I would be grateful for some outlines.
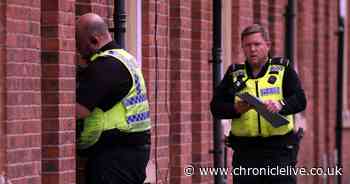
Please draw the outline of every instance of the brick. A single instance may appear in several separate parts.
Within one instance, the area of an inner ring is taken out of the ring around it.
[[[48,118],[46,115],[43,120],[43,124],[42,126],[44,133],[45,131],[52,132],[59,129],[60,127],[60,123],[58,119],[56,118]]]
[[[43,37],[48,38],[57,38],[59,36],[58,31],[59,27],[58,29],[58,26],[54,25],[49,25],[45,26],[42,26],[41,29],[42,33],[41,31]]]
[[[65,0],[63,1],[59,1],[59,7],[60,11],[69,12],[75,12],[75,1],[69,0]]]
[[[6,82],[6,86],[8,90],[36,90],[36,91],[40,89],[40,79],[21,78],[16,78],[18,77],[14,78],[7,78]]]
[[[44,65],[42,70],[43,72],[43,77],[48,78],[57,78],[59,75],[59,65],[57,64],[48,64]]]
[[[31,177],[22,178],[16,179],[18,178],[14,179],[11,179],[11,183],[14,184],[34,184],[41,183],[41,179],[40,176],[35,176]]]
[[[47,93],[43,93],[44,95],[43,99],[43,103],[48,104],[55,104],[59,103],[64,104],[71,104],[75,103],[75,99],[71,96],[74,96],[74,94],[73,92],[69,93],[63,93],[53,92],[49,92]]]
[[[77,16],[82,15],[86,13],[91,12],[91,7],[90,5],[82,4],[78,4],[77,2],[76,7],[77,7],[76,14],[79,15]]]
[[[31,8],[22,6],[18,6],[10,5],[7,7],[7,16],[12,18],[15,19],[26,20],[30,17],[31,13]]]
[[[40,147],[41,138],[40,135],[21,135],[22,134],[18,135],[10,136],[8,134],[7,139],[7,149],[9,150],[18,148],[35,147]]]
[[[40,0],[25,1],[17,0],[7,0],[7,4],[20,5],[32,7],[40,7]]]
[[[41,103],[41,98],[40,93],[31,93],[33,92],[27,93],[23,93],[23,92],[21,93],[9,93],[7,97],[8,106],[9,105],[40,105]]]
[[[42,39],[42,46],[45,51],[54,51],[59,49],[60,44],[58,39],[56,38],[45,38],[47,39]]]
[[[36,149],[32,148],[34,149],[18,150],[12,151],[8,151],[7,156],[7,161],[10,163],[19,163],[28,162],[26,163],[33,161],[40,161],[41,159],[41,150],[37,148]]]
[[[7,134],[11,135],[12,134],[24,134],[33,133],[37,134],[41,133],[41,126],[38,121],[30,120],[28,121],[19,121],[9,122],[7,125],[6,130]]]
[[[75,39],[75,28],[72,26],[61,26],[59,32],[60,30],[60,38],[63,39]],[[75,44],[73,45],[74,47],[70,50],[74,51],[75,49]]]
[[[13,178],[26,176],[31,176],[38,175],[40,172],[40,165],[37,163],[32,164],[30,163],[26,163],[21,165],[16,165],[10,166],[8,167],[8,171],[7,173],[9,178]]]
[[[54,51],[50,52],[42,52],[41,58],[42,62],[42,63],[51,64],[57,64],[59,61],[59,52],[55,52]]]
[[[60,71],[59,70],[59,75],[65,78],[73,80],[75,76],[76,66],[71,63],[73,65],[60,65],[59,69]]]
[[[66,144],[70,144],[75,142],[75,134],[74,132],[70,132],[66,131],[68,132],[44,132],[43,137],[43,144],[45,145],[49,145]]]
[[[59,170],[59,161],[57,160],[43,160],[42,163],[43,163],[42,170],[43,168],[43,173],[47,174],[45,173],[47,172],[58,172]]]
[[[40,39],[37,37],[21,34],[8,34],[7,37],[7,43],[6,43],[9,48],[28,48],[39,49],[40,47]]]
[[[52,91],[60,89],[59,88],[59,81],[57,79],[51,78],[44,78],[42,81],[42,87],[47,90],[49,91],[53,90]]]
[[[6,57],[8,61],[12,63],[17,62],[23,64],[21,63],[26,63],[39,64],[40,62],[40,54],[39,50],[29,50],[14,48],[10,48],[6,50]],[[20,53],[18,52],[21,51]]]
[[[19,106],[8,106],[6,109],[6,116],[8,121],[13,120],[21,120],[36,119],[40,119],[41,115],[41,111],[40,106],[36,105],[38,106],[30,105],[32,106],[23,106],[17,105]]]

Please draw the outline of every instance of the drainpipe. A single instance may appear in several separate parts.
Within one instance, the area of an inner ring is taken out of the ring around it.
[[[336,126],[335,131],[336,135],[335,139],[336,143],[336,152],[337,156],[336,160],[336,164],[338,168],[342,168],[342,132],[343,110],[343,73],[344,51],[344,19],[345,13],[342,0],[338,0],[339,4],[338,10],[339,8],[338,21],[338,52],[337,73],[337,82],[336,109]],[[341,180],[341,175],[337,175],[337,182],[335,182],[339,184],[342,183]]]
[[[113,23],[114,21],[114,28],[113,30],[114,34],[114,38],[117,43],[121,48],[125,48],[125,34],[126,30],[125,25],[126,20],[125,5],[125,1],[123,0],[114,0],[114,7],[115,7]]]
[[[219,84],[221,79],[221,10],[221,0],[213,0],[213,41],[212,56],[213,78],[213,87],[214,91]],[[224,168],[224,153],[223,132],[223,128],[219,119],[214,118],[213,123],[213,133],[214,149],[210,152],[214,154],[214,168]],[[215,184],[226,184],[224,176],[218,175],[214,175]]]
[[[291,64],[293,64],[294,58],[294,42],[295,28],[295,24],[296,6],[296,1],[294,0],[288,0],[288,4],[286,8],[285,18],[286,20],[286,26],[285,39],[286,37],[285,44],[285,53],[286,57],[290,60]]]

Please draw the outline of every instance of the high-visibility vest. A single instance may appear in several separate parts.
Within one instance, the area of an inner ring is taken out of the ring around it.
[[[267,71],[264,76],[259,78],[255,79],[248,78],[246,67],[245,65],[236,64],[234,70],[231,74],[235,83],[240,77],[242,81],[246,81],[246,87],[245,87],[237,93],[242,93],[247,92],[251,95],[257,97],[263,101],[268,100],[277,100],[275,101],[283,100],[283,92],[282,88],[285,69],[288,65],[288,60],[284,60],[283,58],[274,58],[267,61],[269,65]],[[234,136],[251,137],[261,136],[262,137],[267,137],[277,135],[283,135],[293,130],[294,124],[293,116],[291,115],[286,116],[290,123],[276,128],[271,125],[272,124],[259,114],[253,109],[252,109],[242,114],[239,118],[232,119],[231,128],[231,132]],[[236,95],[235,101],[240,100]]]
[[[78,149],[85,149],[91,146],[97,142],[103,131],[110,130],[115,128],[122,132],[127,133],[141,132],[151,129],[151,124],[149,106],[146,93],[146,85],[141,70],[138,66],[134,57],[124,50],[120,49],[112,49],[96,54],[91,58],[91,62],[95,62],[98,57],[111,57],[115,58],[115,62],[121,62],[128,70],[132,77],[132,86],[127,95],[110,109],[105,112],[99,108],[94,108],[90,115],[84,119],[84,127],[78,141]]]

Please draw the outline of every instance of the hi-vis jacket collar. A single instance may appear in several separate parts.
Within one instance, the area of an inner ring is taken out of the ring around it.
[[[97,59],[100,55],[100,53],[97,53],[93,55],[90,59],[91,63],[92,62]]]

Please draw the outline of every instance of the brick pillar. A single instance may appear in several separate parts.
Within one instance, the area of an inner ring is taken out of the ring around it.
[[[256,23],[260,24],[264,26],[267,26],[268,20],[268,1],[266,0],[256,0],[254,1],[253,2],[253,10],[254,8],[253,19],[254,23]]]
[[[324,46],[325,51],[324,54],[324,64],[323,66],[324,74],[321,78],[321,82],[324,86],[325,96],[324,98],[325,102],[324,128],[325,134],[325,154],[327,155],[325,159],[326,167],[335,167],[335,151],[335,142],[336,106],[336,90],[336,64],[330,64],[329,61],[337,61],[337,40],[337,35],[333,33],[337,26],[337,11],[333,11],[338,8],[333,8],[337,3],[337,1],[325,1],[321,8],[325,11],[323,15],[324,17],[324,28],[325,32],[323,32]],[[328,176],[328,183],[333,184],[335,180],[335,176]],[[350,160],[343,157],[343,161]],[[344,107],[344,112],[348,108]],[[342,180],[346,183],[350,182]],[[344,89],[346,88],[344,85]]]
[[[316,138],[313,133],[314,128],[317,124],[313,125],[314,119],[314,93],[313,80],[315,80],[313,74],[313,70],[318,67],[314,65],[313,59],[314,55],[313,51],[314,45],[313,41],[314,39],[314,14],[314,6],[312,1],[298,1],[298,5],[297,28],[297,53],[298,67],[300,77],[308,100],[307,104],[307,108],[305,111],[307,125],[305,135],[302,142],[300,146],[299,157],[298,162],[300,166],[311,167],[315,166],[315,160],[314,139]],[[313,183],[313,177],[304,176],[299,178],[299,182],[308,183]]]
[[[191,17],[192,21],[191,32],[191,69],[191,106],[192,152],[191,151],[192,159],[192,163],[198,171],[199,167],[213,167],[213,154],[210,154],[210,150],[213,149],[212,138],[212,129],[213,127],[209,109],[209,105],[212,95],[212,76],[211,63],[207,61],[211,60],[212,38],[212,1],[194,0],[191,3],[192,8]],[[210,183],[214,180],[214,176],[201,176],[198,174],[192,177],[192,184],[201,184]]]
[[[150,107],[152,123],[152,148],[150,161],[148,165],[148,172],[146,181],[153,183],[169,183],[170,172],[169,174],[170,150],[169,146],[170,136],[170,104],[169,97],[171,88],[170,79],[169,46],[169,32],[170,28],[169,11],[169,0],[157,1],[157,14],[156,13],[154,0],[142,0],[142,69],[147,86],[147,90],[150,103]],[[158,66],[156,66],[155,49],[155,15],[157,15],[157,35],[156,34],[158,53]],[[156,85],[158,89],[157,94],[155,89]],[[158,75],[158,81],[156,81],[156,75]]]
[[[314,56],[313,54],[314,68],[313,72],[314,78],[313,82],[314,84],[314,92],[313,96],[314,100],[315,114],[319,114],[314,117],[314,125],[315,125],[313,130],[315,138],[314,143],[315,155],[315,167],[322,167],[324,163],[325,149],[325,134],[324,129],[325,125],[325,113],[324,109],[326,100],[324,95],[326,91],[324,87],[325,82],[323,80],[325,66],[324,53],[325,53],[324,46],[324,19],[324,7],[323,5],[324,1],[320,0],[314,0],[314,25],[314,43],[313,41],[314,49],[313,47]],[[316,183],[322,182],[322,177],[319,176],[314,178]]]
[[[192,183],[192,178],[184,175],[183,172],[184,166],[190,164],[192,160],[191,156],[192,148],[191,141],[192,143],[191,128],[191,82],[191,31],[191,1],[175,0],[170,0],[171,5],[170,10],[170,69],[171,70],[170,81],[172,87],[170,93],[170,152],[170,181],[176,183]]]
[[[42,144],[43,149],[42,168],[42,184],[62,184],[75,183],[75,90],[75,0],[43,0],[41,4],[42,6],[42,24],[41,28],[42,32],[42,97],[42,118],[43,122],[42,131],[42,135],[43,139]]]
[[[270,34],[272,43],[271,48],[271,54],[274,56],[283,56],[284,52],[285,32],[285,16],[284,16],[286,11],[287,1],[285,0],[269,0],[268,7],[268,27]]]
[[[241,49],[241,41],[240,34],[243,29],[247,26],[252,24],[253,22],[253,0],[234,0],[236,1],[232,1],[232,56],[231,54],[233,63],[243,63],[245,58],[243,53]]]
[[[0,67],[0,120],[0,178],[1,176],[2,178],[5,173],[6,151],[6,147],[5,124],[5,122],[6,124],[4,112],[5,114],[4,108],[6,104],[5,103],[5,85],[4,87],[5,81],[5,77],[4,68],[6,61],[5,51],[6,49],[6,43],[5,45],[6,40],[4,35],[6,35],[6,23],[5,25],[6,17],[6,5],[4,1],[0,1],[0,63],[2,63]]]
[[[14,1],[8,2],[4,1],[0,1],[0,54],[1,68],[0,66],[1,84],[0,89],[1,93],[0,102],[1,105],[0,116],[0,180],[4,178],[13,184],[31,183],[36,184],[41,183],[40,179],[41,161],[41,127],[41,118],[40,79],[40,11],[40,0],[35,0],[30,2]]]

